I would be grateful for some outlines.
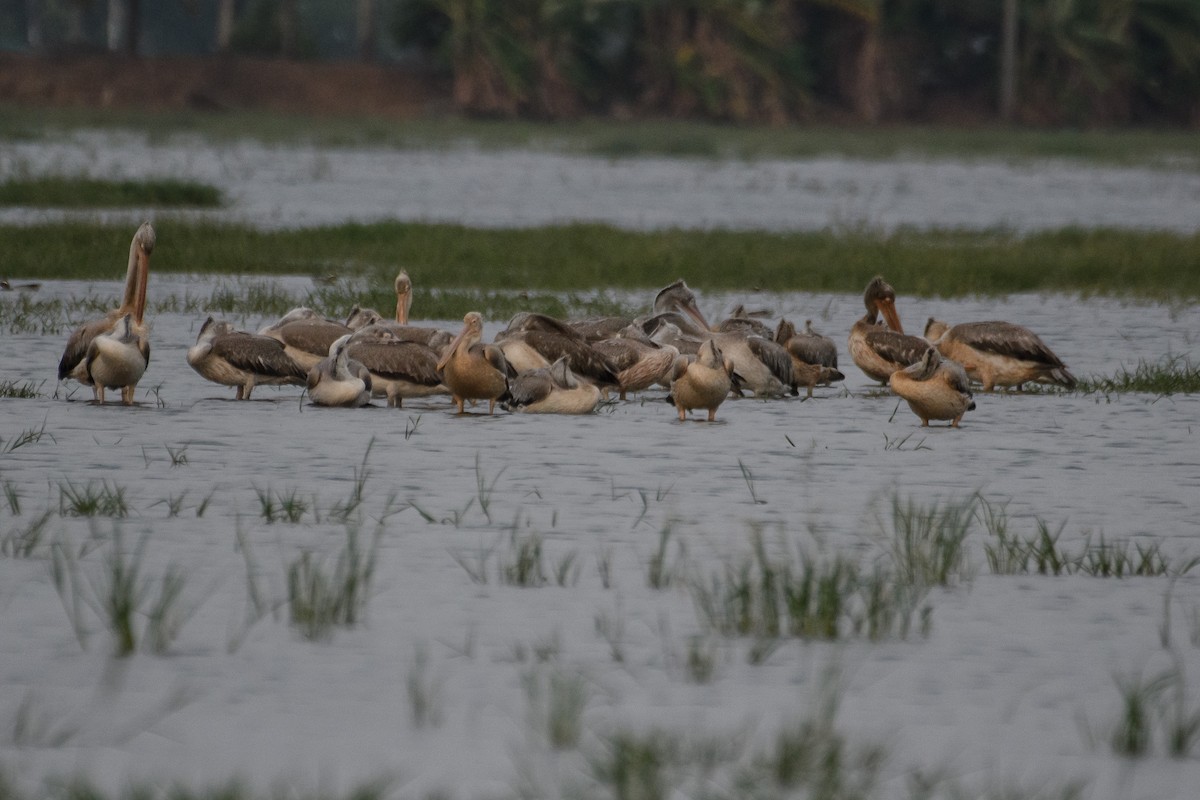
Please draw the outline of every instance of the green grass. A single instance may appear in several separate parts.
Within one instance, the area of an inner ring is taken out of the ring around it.
[[[1187,356],[1167,355],[1152,363],[1142,360],[1131,370],[1123,366],[1112,376],[1093,376],[1080,382],[1077,391],[1104,395],[1131,392],[1140,392],[1166,396],[1177,394],[1192,394],[1200,392],[1200,365],[1195,365]]]
[[[512,308],[528,307],[534,296],[609,288],[646,289],[647,295],[681,276],[700,291],[729,290],[861,292],[871,277],[882,272],[903,295],[952,297],[1033,292],[1071,292],[1183,301],[1200,299],[1200,235],[1145,231],[1066,229],[1020,236],[1007,231],[900,231],[888,234],[870,230],[775,233],[756,231],[626,231],[594,223],[506,230],[475,229],[457,225],[390,222],[270,231],[213,223],[164,220],[158,226],[159,245],[152,268],[155,272],[239,275],[334,275],[363,282],[368,291],[355,291],[352,301],[382,309],[394,306],[392,279],[402,266],[414,277],[419,293],[414,313],[425,319],[456,315],[464,299],[479,303],[499,300],[496,291],[506,292]],[[0,227],[7,257],[5,271],[23,279],[120,279],[131,233],[128,225],[111,226],[90,221]],[[314,299],[346,300],[344,280],[314,291]],[[616,304],[603,292],[574,300],[600,311]],[[231,296],[224,301],[231,312],[239,301]]]
[[[488,149],[522,147],[612,157],[655,155],[741,158],[843,156],[875,160],[900,156],[941,156],[1022,159],[1051,157],[1124,164],[1188,165],[1200,163],[1200,143],[1189,131],[1121,130],[1042,130],[905,126],[847,127],[824,125],[765,127],[673,120],[619,121],[596,119],[549,123],[469,119],[453,116],[406,120],[375,117],[330,117],[239,111],[216,114],[191,111],[148,112],[120,109],[41,109],[0,106],[0,141],[42,141],[82,128],[144,132],[151,142],[163,142],[177,136],[197,136],[215,143],[249,139],[269,144],[312,144],[318,146],[446,149],[467,143]]]
[[[0,206],[26,206],[44,208],[66,208],[70,209],[127,207],[140,208],[216,208],[223,204],[221,192],[215,187],[190,181],[170,179],[138,180],[116,180],[48,176],[33,178],[16,178],[0,182]]]

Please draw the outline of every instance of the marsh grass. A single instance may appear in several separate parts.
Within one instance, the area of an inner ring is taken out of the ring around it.
[[[750,282],[766,291],[859,292],[886,262],[889,279],[912,296],[952,297],[1037,292],[1077,292],[1187,301],[1200,296],[1200,234],[1108,229],[1070,229],[1024,234],[1008,231],[832,230],[782,233],[720,230],[630,231],[593,223],[521,229],[484,229],[445,224],[387,222],[266,231],[202,221],[172,224],[172,258],[155,267],[159,271],[253,276],[350,273],[357,285],[340,282],[326,294],[313,292],[314,307],[343,314],[354,302],[381,308],[395,301],[389,290],[397,268],[396,253],[404,253],[403,266],[430,288],[422,294],[422,316],[434,319],[456,318],[474,307],[490,318],[506,318],[517,310],[534,308],[556,316],[611,313],[618,304],[606,295],[584,291],[599,287],[646,288],[646,307],[654,290],[686,274],[690,283],[714,291],[740,289]],[[2,228],[8,246],[8,273],[29,278],[113,279],[111,263],[93,256],[98,252],[122,252],[128,245],[127,226],[73,221]],[[517,284],[524,293],[507,290]]]
[[[578,746],[583,730],[583,715],[589,702],[591,693],[588,682],[583,675],[556,664],[546,666],[537,664],[522,674],[521,681],[525,692],[532,726],[554,750],[568,750]]]
[[[40,442],[44,436],[56,442],[52,434],[46,433],[46,423],[44,419],[39,427],[26,429],[14,437],[7,440],[0,439],[0,454],[8,454],[22,447]]]
[[[1108,542],[1102,534],[1094,541],[1089,533],[1074,549],[1058,544],[1066,524],[1062,523],[1053,531],[1044,520],[1035,519],[1036,533],[1023,538],[1010,532],[1008,518],[1003,506],[984,503],[980,505],[979,518],[993,538],[983,546],[989,568],[994,575],[1032,574],[1051,575],[1083,575],[1105,578],[1177,576],[1185,574],[1200,564],[1200,557],[1173,559],[1161,551],[1161,542],[1120,539]]]
[[[42,396],[41,389],[45,382],[34,383],[30,380],[21,381],[17,379],[0,380],[0,398],[21,399],[34,399]]]
[[[56,176],[10,178],[0,183],[0,206],[19,206],[49,208],[217,208],[223,204],[221,191],[216,187],[196,182],[169,178],[144,180],[117,180]]]
[[[268,525],[280,520],[293,524],[298,524],[314,505],[300,495],[299,490],[293,488],[282,492],[268,488],[264,490],[256,487],[255,491],[259,504],[260,515]]]
[[[976,498],[971,497],[964,500],[934,501],[928,505],[922,505],[911,498],[903,499],[894,493],[890,502],[890,540],[893,563],[900,581],[915,586],[951,586],[969,578],[971,574],[965,544],[975,518]]]
[[[345,540],[331,568],[307,549],[286,568],[287,593],[290,612],[290,622],[308,640],[328,640],[336,627],[354,628],[364,617],[370,593],[382,530],[377,528],[369,548],[364,551],[358,528],[352,524],[345,527]]]
[[[82,486],[68,480],[59,484],[59,513],[64,516],[85,517],[104,517],[123,518],[129,515],[129,506],[125,496],[126,488],[105,480],[99,482],[89,481]]]
[[[687,548],[681,540],[676,539],[674,548],[676,555],[673,561],[671,557],[673,528],[669,522],[660,527],[657,549],[651,554],[647,567],[647,584],[651,589],[662,590],[668,588],[683,574]]]
[[[23,526],[15,526],[10,519],[0,535],[0,555],[16,558],[28,558],[33,556],[37,551],[44,538],[46,529],[53,514],[52,510],[47,509]]]
[[[414,724],[418,728],[435,727],[441,724],[443,717],[444,696],[443,692],[444,678],[437,671],[431,672],[427,647],[421,645],[416,648],[406,679],[406,689],[411,717]]]
[[[111,793],[90,782],[81,775],[60,779],[49,779],[29,794],[20,790],[0,771],[0,798],[7,800],[285,800],[383,800],[394,796],[390,778],[365,781],[341,794],[328,789],[304,790],[290,785],[267,791],[254,790],[238,779],[199,788],[188,787],[178,783],[168,783],[158,781],[130,782],[118,791]],[[73,732],[54,732],[55,737],[73,738]]]
[[[518,533],[518,525],[514,523],[508,539],[508,550],[499,554],[498,571],[500,582],[505,585],[529,588],[541,587],[548,583],[545,572],[542,536],[535,531],[524,534]]]
[[[1165,396],[1177,394],[1194,394],[1200,392],[1200,365],[1194,364],[1188,356],[1168,354],[1153,363],[1141,359],[1132,370],[1123,366],[1112,376],[1097,375],[1081,380],[1076,390],[1080,393],[1107,395],[1126,393],[1143,393]]]

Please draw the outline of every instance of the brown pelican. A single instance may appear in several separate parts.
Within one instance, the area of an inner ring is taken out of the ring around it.
[[[669,400],[675,405],[681,421],[686,420],[688,411],[695,409],[707,409],[709,421],[714,421],[717,409],[731,391],[732,382],[730,376],[733,369],[732,363],[725,359],[718,344],[710,339],[703,343],[694,359],[687,356],[679,356],[676,361],[670,386]]]
[[[1021,388],[1027,382],[1053,383],[1069,389],[1076,385],[1076,380],[1063,363],[1035,333],[1020,325],[999,321],[964,323],[950,327],[946,323],[930,318],[925,329],[925,335],[938,349],[942,355],[961,364],[970,378],[982,383],[984,391],[992,391],[996,386]]]
[[[488,414],[493,414],[496,401],[506,394],[508,387],[509,367],[499,346],[482,344],[483,320],[479,312],[467,312],[464,318],[464,327],[436,365],[437,369],[442,375],[442,381],[452,394],[459,414],[464,414],[464,401],[469,400],[489,400]]]
[[[610,361],[617,371],[617,381],[621,400],[626,399],[628,393],[641,391],[653,385],[669,382],[670,373],[679,352],[675,347],[652,341],[637,325],[629,325],[615,337],[597,342],[592,346]]]
[[[526,413],[587,414],[594,411],[600,400],[600,391],[596,386],[577,379],[569,367],[567,359],[564,355],[557,359],[549,368],[539,369],[518,375],[509,384],[509,399],[504,404],[505,408]]]
[[[58,372],[59,381],[69,377],[93,388],[95,401],[104,402],[104,387],[120,388],[125,405],[132,405],[135,386],[148,365],[150,350],[148,331],[144,322],[150,256],[156,243],[155,231],[148,221],[138,228],[131,242],[125,287],[121,306],[99,319],[83,324],[71,334],[61,357]],[[107,336],[99,348],[91,347],[98,336]]]
[[[922,421],[922,427],[928,426],[930,420],[951,420],[951,426],[957,428],[966,411],[976,409],[966,373],[960,365],[952,361],[942,359],[934,347],[928,346],[921,359],[908,367],[895,371],[889,379],[889,385],[894,392],[906,401],[911,409]]]
[[[307,372],[330,353],[332,344],[338,339],[353,332],[349,327],[338,322],[324,318],[311,308],[299,307],[290,311],[273,324],[263,327],[258,333],[278,340],[284,344],[288,355]]]
[[[370,374],[363,365],[349,358],[347,351],[350,335],[344,335],[336,340],[330,347],[329,355],[310,369],[307,374],[307,391],[313,403],[320,406],[359,407],[369,404],[372,392],[372,380]]]
[[[922,338],[904,334],[895,306],[895,291],[881,276],[876,276],[869,283],[864,293],[864,302],[867,311],[866,315],[854,323],[849,334],[848,348],[854,362],[870,378],[886,385],[892,373],[918,361],[928,346],[928,342]],[[887,328],[878,324],[878,315],[882,312]]]
[[[195,344],[187,352],[187,363],[205,379],[223,385],[236,387],[236,400],[249,400],[252,390],[259,385],[306,385],[307,371],[287,355],[284,343],[270,337],[237,330],[228,322],[215,320],[210,316],[202,326]]]
[[[785,348],[791,358],[795,383],[807,387],[806,397],[811,398],[814,387],[819,384],[824,385],[843,380],[845,376],[837,369],[837,350],[832,340],[814,331],[810,320],[806,320],[806,332],[797,333],[793,324],[785,319],[781,319],[775,331],[775,341]]]
[[[351,336],[347,350],[349,358],[361,363],[371,374],[373,396],[386,398],[390,407],[400,408],[404,399],[444,394],[449,392],[442,383],[437,368],[440,353],[421,343],[397,338],[390,327],[373,325],[358,330]]]

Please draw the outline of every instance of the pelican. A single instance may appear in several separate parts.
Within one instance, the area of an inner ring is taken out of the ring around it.
[[[811,320],[806,320],[806,329],[804,333],[797,333],[793,324],[785,319],[781,319],[775,331],[775,341],[784,347],[791,358],[794,378],[796,385],[804,385],[807,389],[806,398],[812,398],[815,385],[828,385],[833,382],[844,380],[844,374],[837,369],[837,351],[833,341],[813,330]]]
[[[509,384],[509,398],[505,404],[506,409],[527,413],[588,414],[594,411],[600,400],[600,391],[596,386],[577,379],[569,366],[567,357],[559,357],[548,369],[540,369],[518,375]]]
[[[617,379],[620,400],[625,400],[629,392],[641,391],[655,384],[669,382],[669,376],[679,351],[675,347],[653,341],[637,325],[629,325],[615,337],[597,342],[592,346],[609,360],[617,370]]]
[[[687,412],[693,409],[707,409],[709,422],[715,421],[717,409],[731,391],[733,364],[725,359],[719,346],[714,340],[710,339],[703,343],[694,359],[687,356],[679,356],[676,361],[670,386],[669,398],[678,411],[680,421],[687,420]]]
[[[350,335],[346,334],[337,339],[330,347],[329,355],[310,369],[307,374],[307,390],[313,403],[320,406],[359,407],[369,404],[372,393],[372,382],[370,374],[363,365],[350,359],[347,352]]]
[[[356,331],[369,325],[380,325],[389,329],[398,339],[423,343],[440,353],[452,340],[455,334],[438,328],[417,326],[409,324],[409,314],[412,304],[413,290],[412,282],[405,270],[401,270],[395,279],[396,304],[395,321],[386,320],[376,310],[354,306],[345,325]]]
[[[444,394],[448,393],[437,370],[439,354],[424,344],[397,338],[388,326],[372,325],[358,330],[349,338],[348,357],[361,363],[371,374],[372,392],[375,397],[386,397],[390,407],[401,408],[404,399]]]
[[[853,324],[849,335],[848,348],[854,362],[871,379],[887,385],[891,374],[920,360],[929,344],[922,338],[904,334],[895,306],[895,291],[881,276],[876,276],[869,283],[864,293],[864,302],[867,313]],[[886,322],[886,328],[878,324],[878,317],[881,312]]]
[[[906,401],[911,409],[922,421],[922,426],[927,427],[930,420],[951,420],[951,426],[957,428],[965,412],[976,408],[965,371],[958,363],[942,359],[937,350],[932,346],[928,346],[921,359],[908,367],[896,371],[889,377],[889,385],[894,392]]]
[[[572,371],[581,378],[605,388],[618,386],[617,370],[607,357],[597,350],[569,326],[544,315],[527,314],[517,329],[510,328],[496,337],[496,344],[518,373],[531,367],[538,368],[565,357]]]
[[[202,326],[195,345],[188,349],[186,359],[188,364],[205,379],[223,385],[236,387],[236,400],[249,400],[252,390],[259,385],[306,385],[306,370],[288,356],[283,343],[272,337],[235,330],[231,323],[209,316]]]
[[[700,325],[704,330],[708,330],[708,324],[697,307],[695,295],[681,278],[657,292],[652,305],[652,314],[674,312],[686,315]],[[577,332],[586,342],[593,343],[605,339],[612,338],[629,325],[644,322],[645,318],[637,319],[619,316],[595,317],[563,323]],[[653,329],[647,329],[648,334]]]
[[[148,331],[144,322],[150,256],[156,243],[155,231],[148,221],[136,230],[130,246],[126,280],[121,306],[100,319],[85,323],[71,333],[61,358],[58,370],[59,381],[69,377],[93,388],[95,402],[104,403],[104,388],[121,388],[122,403],[131,406],[136,385],[148,365],[150,350]],[[94,339],[101,336],[107,337],[98,348],[93,348]]]
[[[258,333],[278,340],[284,344],[287,354],[307,372],[330,353],[333,343],[341,337],[354,332],[348,327],[338,322],[324,318],[311,308],[299,307],[290,311],[277,321],[260,329]]]
[[[496,401],[506,394],[508,387],[509,367],[499,346],[482,344],[483,318],[478,312],[472,311],[464,315],[464,327],[437,363],[436,368],[442,375],[442,381],[451,392],[460,415],[464,413],[464,402],[469,399],[489,400],[488,413],[493,414]]]
[[[925,329],[925,335],[944,357],[961,363],[970,378],[982,384],[984,391],[993,391],[995,386],[1020,388],[1027,382],[1052,383],[1071,389],[1076,385],[1076,380],[1063,363],[1037,335],[1025,327],[1002,321],[963,323],[951,327],[944,322],[930,318]]]

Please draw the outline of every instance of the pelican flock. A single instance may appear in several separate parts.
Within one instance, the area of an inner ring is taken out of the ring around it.
[[[531,312],[516,313],[489,343],[484,340],[484,319],[478,311],[466,313],[460,332],[410,323],[414,284],[404,269],[395,278],[395,319],[355,305],[344,324],[307,307],[297,307],[255,333],[236,329],[231,322],[207,317],[186,357],[187,364],[208,381],[236,389],[235,400],[249,400],[256,386],[303,386],[314,406],[363,407],[375,397],[398,409],[406,399],[449,397],[459,415],[484,400],[490,416],[498,405],[511,413],[586,414],[640,392],[662,390],[682,422],[696,411],[715,422],[718,408],[730,397],[778,398],[798,395],[801,386],[810,400],[816,388],[845,380],[833,340],[814,331],[810,318],[801,332],[785,317],[772,326],[738,304],[729,316],[712,326],[701,311],[695,294],[681,278],[658,292],[647,315],[563,320]],[[868,282],[862,297],[866,313],[852,324],[847,342],[851,358],[865,376],[907,402],[923,426],[942,420],[957,428],[967,411],[976,409],[972,381],[988,392],[1038,382],[1073,388],[1077,382],[1060,358],[1030,329],[1007,321],[969,322],[950,326],[931,317],[922,337],[905,334],[896,308],[896,290],[879,275]],[[71,334],[59,364],[59,377],[92,386],[96,403],[103,403],[105,388],[119,389],[127,406],[149,362],[149,337],[145,317],[149,261],[155,245],[155,230],[145,222],[131,240],[122,304],[101,318],[84,323]]]

